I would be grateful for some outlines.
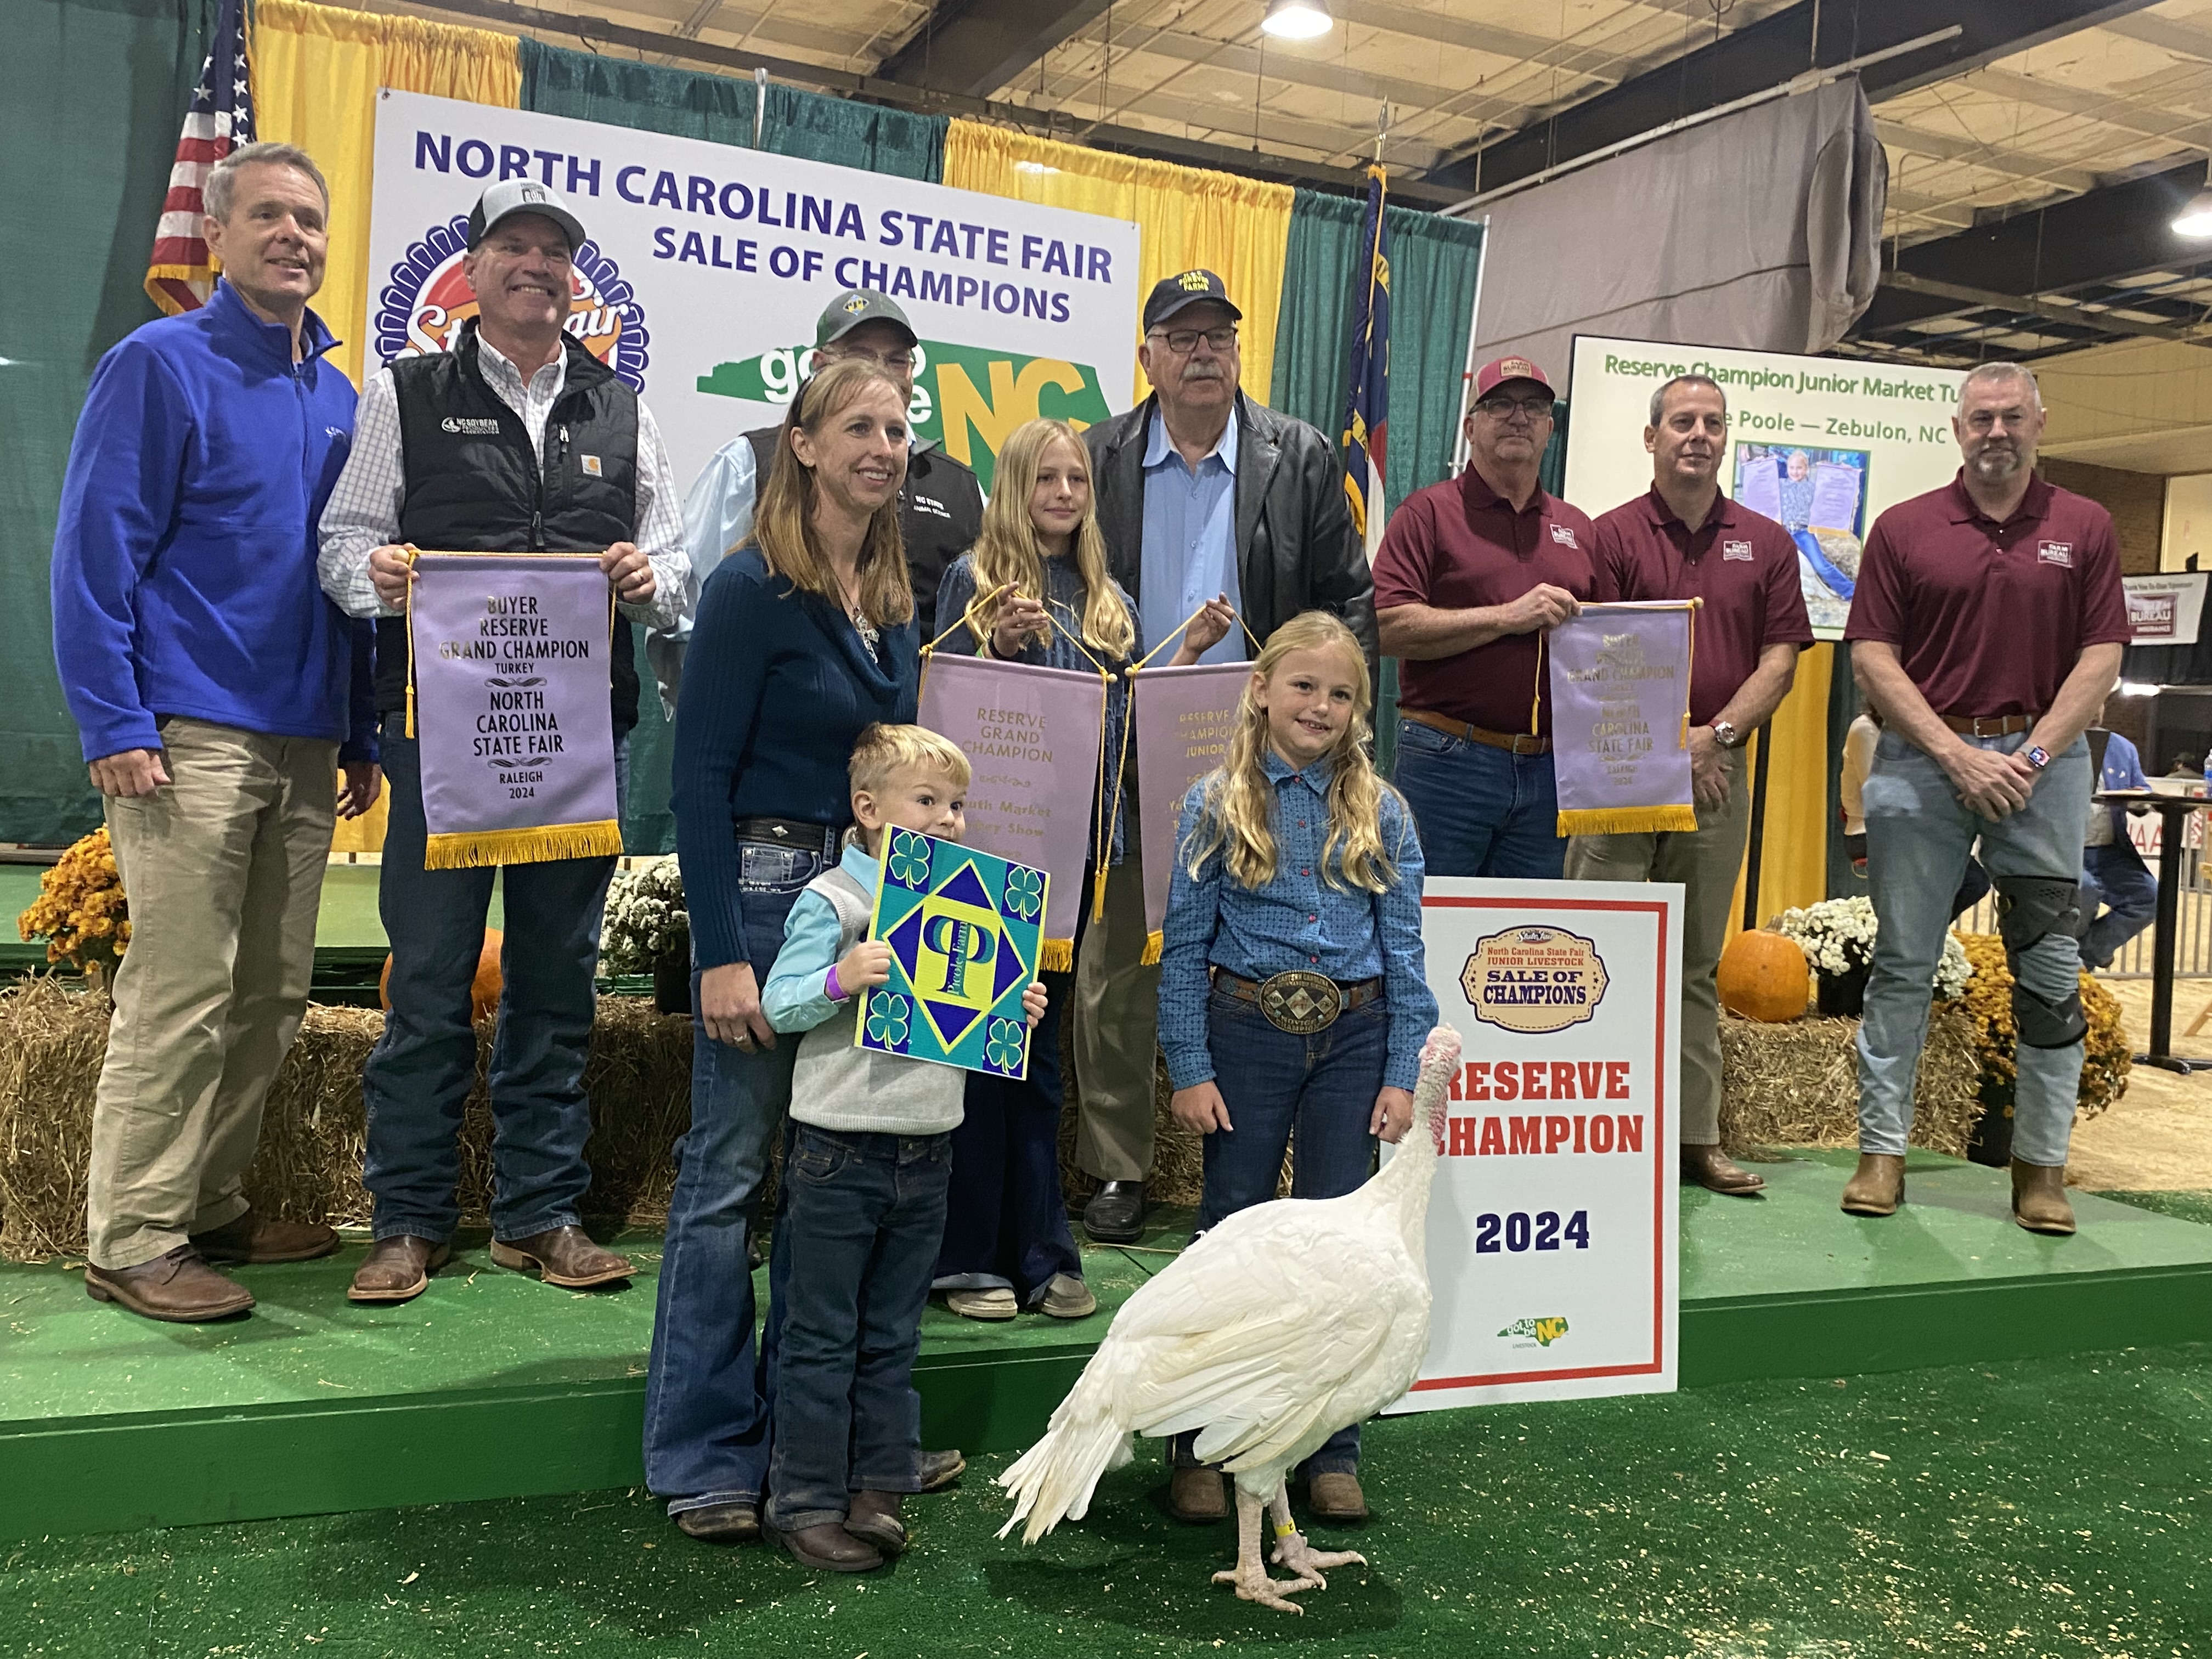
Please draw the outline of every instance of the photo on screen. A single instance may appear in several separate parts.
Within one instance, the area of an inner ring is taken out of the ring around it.
[[[1846,620],[1862,555],[1868,496],[1869,452],[1740,441],[1734,445],[1732,498],[1741,505],[1783,524],[1798,547],[1801,584],[1813,626],[1817,629],[1840,629]]]

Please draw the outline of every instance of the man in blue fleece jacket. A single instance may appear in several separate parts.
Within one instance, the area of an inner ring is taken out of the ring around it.
[[[88,1292],[155,1319],[191,1323],[249,1310],[252,1295],[209,1264],[307,1260],[336,1249],[334,1231],[256,1216],[241,1190],[268,1090],[298,1030],[309,990],[320,890],[337,811],[365,812],[379,793],[366,646],[317,583],[314,525],[349,452],[356,390],[324,356],[338,342],[306,303],[321,285],[327,244],[328,189],[310,156],[292,146],[256,143],[219,160],[204,181],[204,238],[225,271],[204,308],[147,324],[111,349],[96,368],[74,439],[58,518],[51,585],[57,662],[129,898],[131,941],[114,978],[114,1008],[94,1110],[88,1196]]]

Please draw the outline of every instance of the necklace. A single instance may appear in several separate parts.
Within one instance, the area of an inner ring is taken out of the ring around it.
[[[879,655],[880,634],[869,620],[863,607],[850,588],[847,587],[843,576],[833,568],[833,575],[837,582],[848,618],[872,658]]]

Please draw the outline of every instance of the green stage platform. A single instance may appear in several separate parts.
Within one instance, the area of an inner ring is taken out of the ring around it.
[[[626,1241],[643,1271],[627,1290],[576,1295],[491,1267],[481,1239],[416,1302],[393,1309],[353,1308],[342,1297],[362,1243],[325,1262],[240,1271],[260,1301],[252,1318],[207,1328],[161,1326],[90,1301],[68,1265],[0,1267],[0,1536],[21,1537],[635,1486],[659,1241]],[[2076,1194],[2084,1232],[2071,1240],[2038,1239],[2008,1223],[2002,1173],[1917,1153],[1909,1163],[1909,1206],[1887,1222],[1855,1221],[1834,1207],[1849,1155],[1809,1152],[1766,1165],[1770,1196],[1753,1202],[1686,1191],[1683,1202],[1681,1376],[1686,1387],[1767,1377],[1823,1376],[2191,1340],[2212,1337],[2212,1225]],[[1139,1247],[1087,1250],[1085,1268],[1102,1309],[1091,1321],[974,1324],[932,1308],[919,1372],[927,1443],[1003,1451],[1033,1438],[1125,1299],[1186,1237],[1188,1215],[1162,1214]]]

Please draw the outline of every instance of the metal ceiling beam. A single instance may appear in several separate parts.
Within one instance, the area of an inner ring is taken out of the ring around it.
[[[1975,82],[1979,89],[2030,106],[2093,120],[2148,137],[2200,148],[2212,143],[2212,122],[2166,110],[2116,94],[2069,86],[2002,70],[1984,70]]]
[[[1956,24],[1962,33],[1951,40],[1869,67],[1860,77],[1870,101],[1889,97],[1982,67],[2002,57],[2142,9],[2154,0],[1861,0],[1852,6],[1799,0],[1797,3],[1503,139],[1493,140],[1431,175],[1435,181],[1485,192],[1702,110],[1774,87],[1813,66],[1845,62]]]
[[[2094,310],[2022,295],[1930,280],[1900,271],[1885,272],[1881,285],[1907,293],[1958,301],[1967,308],[2004,311],[2021,315],[2031,315],[2101,332],[2137,336],[2187,343],[2203,343],[2203,331],[2140,322],[2118,316],[2109,310]]]
[[[922,26],[876,68],[877,79],[975,97],[986,97],[1024,76],[1049,52],[1076,35],[1108,10],[1110,0],[939,0]]]
[[[2047,182],[2068,191],[2081,192],[2095,187],[2100,181],[2095,173],[2043,157],[1962,136],[1933,133],[1905,123],[1878,118],[1875,123],[1877,137],[1891,149],[1935,159],[1958,162],[2014,177]]]

